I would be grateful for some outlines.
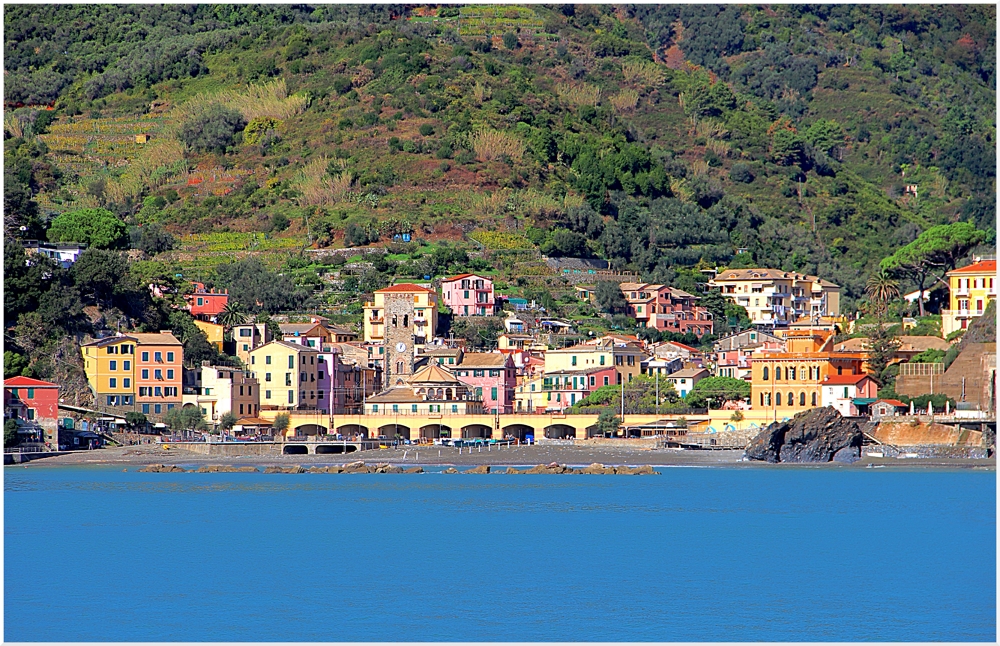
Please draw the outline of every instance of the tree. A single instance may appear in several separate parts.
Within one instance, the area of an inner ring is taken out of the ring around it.
[[[29,363],[28,359],[19,353],[5,349],[4,354],[4,376],[8,378],[16,376],[31,376],[27,374]]]
[[[4,421],[4,447],[10,447],[17,446],[20,442],[20,437],[17,431],[18,427],[17,421],[13,418],[10,418]]]
[[[239,112],[218,104],[214,104],[209,106],[183,123],[178,133],[178,138],[184,143],[188,150],[196,152],[215,152],[219,154],[224,154],[227,148],[235,143],[235,134],[243,129],[246,123]]]
[[[236,424],[238,420],[237,416],[232,411],[228,411],[221,415],[219,419],[218,426],[221,431],[226,432],[230,431]]]
[[[869,277],[866,285],[865,292],[870,302],[877,312],[883,315],[892,301],[899,297],[900,293],[897,283],[886,270],[881,270]]]
[[[207,429],[207,425],[200,407],[196,406],[187,406],[180,408],[174,408],[166,412],[163,418],[164,422],[173,430],[203,430]]]
[[[288,275],[276,274],[269,270],[256,257],[219,266],[216,268],[217,284],[229,289],[230,299],[240,302],[252,313],[264,311],[275,313],[285,310],[295,309],[303,306],[308,298],[308,293],[297,287]]]
[[[247,321],[247,317],[244,306],[236,300],[229,300],[218,316],[218,323],[222,325],[227,329],[230,329],[237,325],[241,325]]]
[[[183,356],[185,364],[189,366],[201,366],[203,361],[208,361],[215,365],[227,365],[232,360],[225,355],[220,354],[214,345],[208,342],[206,333],[196,326],[191,315],[183,311],[173,311],[168,315],[167,325],[176,337],[183,344],[184,350]]]
[[[127,227],[121,220],[108,210],[101,208],[91,208],[67,212],[55,217],[46,235],[51,242],[71,242],[84,243],[93,248],[102,249],[115,249],[123,247],[127,239]]]
[[[160,225],[155,224],[148,224],[132,228],[129,233],[130,239],[130,246],[134,249],[139,249],[149,256],[153,256],[161,252],[168,251],[174,248],[176,244],[175,238]]]
[[[943,277],[946,272],[955,268],[957,262],[975,247],[989,238],[987,232],[976,229],[972,223],[966,221],[932,227],[920,234],[916,240],[899,249],[895,253],[881,261],[880,267],[891,275],[908,277],[916,281],[919,292],[923,293],[928,277],[932,277],[946,284]],[[923,299],[917,298],[920,316],[924,315]]]
[[[597,422],[597,429],[603,436],[612,436],[616,434],[620,426],[620,418],[615,414],[611,408],[606,408],[599,414]]]
[[[288,428],[289,427],[290,417],[288,413],[280,413],[275,416],[272,427],[276,434],[279,434],[283,435]]]
[[[751,391],[750,384],[744,380],[730,377],[708,377],[699,381],[684,399],[689,406],[696,408],[719,407],[727,401],[741,401],[750,397]]]
[[[134,431],[138,431],[145,428],[148,423],[148,419],[143,413],[135,411],[126,412],[125,419],[127,424],[130,429]]]
[[[595,290],[595,298],[600,309],[605,312],[612,314],[627,311],[628,304],[622,292],[619,284],[611,281],[601,281],[597,283]]]

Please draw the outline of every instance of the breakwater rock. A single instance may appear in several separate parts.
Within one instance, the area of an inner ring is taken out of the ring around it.
[[[491,467],[488,465],[479,465],[462,473],[471,474],[489,474],[491,471]]]
[[[776,463],[823,463],[832,461],[850,463],[859,459],[862,440],[862,433],[857,423],[844,418],[833,407],[823,407],[803,412],[786,421],[773,423],[760,432],[750,443],[745,452],[746,459]]]
[[[152,473],[163,473],[186,472],[186,470],[180,467],[172,465],[152,464],[138,470],[139,472]]]
[[[508,467],[504,474],[525,474],[529,475],[540,474],[577,474],[600,475],[659,475],[650,465],[645,465],[633,467],[624,466],[607,466],[597,463],[578,469],[558,464],[553,462],[547,465],[539,465],[523,470],[519,470],[513,467]]]
[[[204,465],[193,471],[195,473],[254,473],[258,472],[258,468],[251,466],[212,465]]]

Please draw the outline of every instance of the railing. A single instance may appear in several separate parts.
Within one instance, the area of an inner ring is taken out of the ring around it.
[[[954,310],[941,310],[942,316],[956,316],[961,317],[982,316],[984,312],[984,309],[958,309]]]
[[[43,445],[38,445],[34,446],[24,446],[4,447],[4,453],[37,453],[48,452],[48,449]]]

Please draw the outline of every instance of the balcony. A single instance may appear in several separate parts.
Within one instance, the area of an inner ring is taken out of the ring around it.
[[[958,296],[968,296],[970,292],[970,288],[967,286],[959,287],[954,290],[954,294]]]
[[[372,324],[383,324],[384,322],[384,317],[379,316],[377,317],[373,316],[368,319],[368,322]]]
[[[941,313],[944,318],[950,316],[956,318],[968,318],[982,316],[985,311],[982,309],[958,309],[954,310],[942,310]]]

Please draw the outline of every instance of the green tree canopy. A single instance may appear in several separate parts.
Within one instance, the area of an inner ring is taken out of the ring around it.
[[[88,208],[63,213],[53,220],[47,234],[48,239],[53,242],[71,242],[84,243],[96,249],[116,249],[124,246],[128,238],[127,226],[114,214],[104,208]]]
[[[684,399],[689,406],[696,408],[713,407],[717,408],[727,401],[741,401],[751,396],[751,385],[744,380],[730,377],[708,377],[699,381]]]
[[[627,302],[620,288],[620,284],[610,281],[601,281],[597,283],[595,290],[595,297],[598,306],[602,311],[613,314],[623,312],[627,310]]]
[[[242,131],[246,124],[241,114],[237,111],[218,104],[214,104],[209,106],[183,123],[177,136],[189,150],[196,152],[215,152],[220,154],[225,153],[226,148],[234,144],[236,133]]]

